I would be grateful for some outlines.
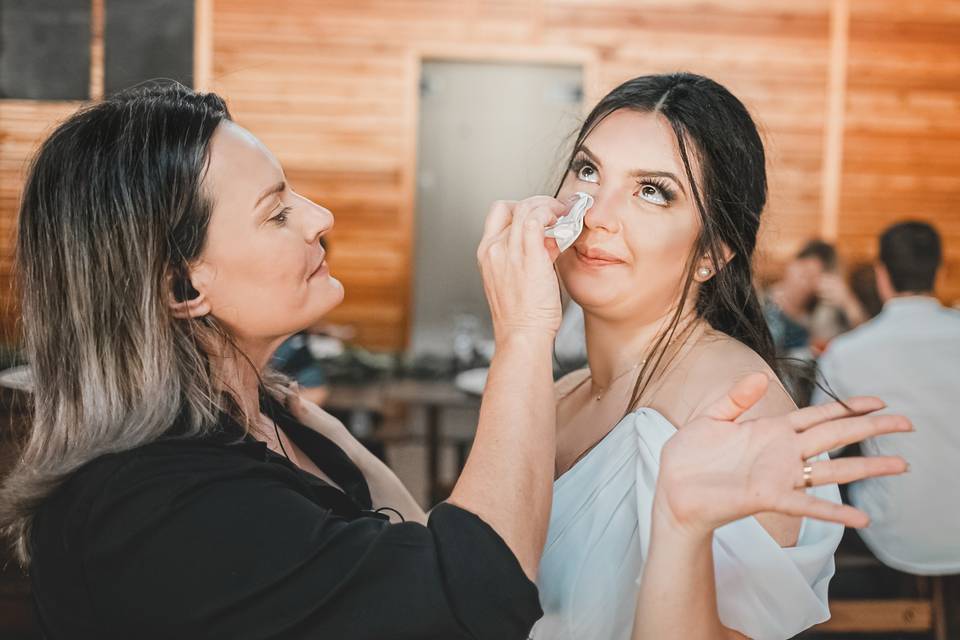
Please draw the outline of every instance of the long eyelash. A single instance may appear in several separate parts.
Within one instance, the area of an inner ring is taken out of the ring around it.
[[[596,167],[583,152],[578,152],[571,161],[569,170],[574,173],[578,173],[583,168],[587,166],[592,167],[596,172]]]
[[[654,186],[660,190],[664,198],[668,203],[673,202],[676,198],[676,191],[671,187],[667,181],[661,178],[653,177],[646,177],[638,180],[638,186],[642,187],[646,185]]]

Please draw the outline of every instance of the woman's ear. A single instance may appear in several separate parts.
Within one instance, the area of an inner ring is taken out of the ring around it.
[[[722,248],[723,253],[720,261],[715,261],[709,254],[703,255],[700,259],[695,270],[694,279],[701,284],[706,282],[712,278],[715,274],[716,270],[724,268],[733,258],[736,255],[724,244]],[[717,267],[717,262],[720,262],[719,267]]]
[[[194,286],[192,279],[188,274],[177,275],[171,274],[167,277],[168,304],[175,318],[182,319],[189,319],[202,317],[208,315],[211,311],[210,305],[203,293]]]

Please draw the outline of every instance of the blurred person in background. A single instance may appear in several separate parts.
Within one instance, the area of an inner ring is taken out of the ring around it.
[[[778,354],[804,358],[809,356],[812,347],[820,347],[837,335],[863,322],[865,315],[862,306],[839,270],[839,262],[834,246],[819,239],[807,243],[786,266],[783,278],[769,287],[764,300],[763,310]]]
[[[865,456],[902,455],[911,461],[911,472],[894,483],[879,477],[851,485],[848,494],[853,505],[870,513],[874,524],[859,532],[869,548],[887,566],[913,574],[936,575],[960,573],[960,512],[955,505],[960,483],[960,423],[957,418],[957,396],[960,391],[960,312],[942,306],[932,293],[942,254],[940,236],[931,225],[920,222],[904,222],[891,227],[882,234],[876,273],[877,287],[884,304],[882,313],[862,326],[834,340],[819,361],[819,368],[827,387],[840,394],[857,394],[868,390],[884,398],[890,411],[908,416],[916,426],[916,433],[907,439],[898,434],[884,439],[869,438],[859,445]],[[814,393],[813,403],[825,403],[831,399],[821,389]]]
[[[784,385],[798,406],[808,406],[815,384],[815,359],[831,339],[863,321],[865,314],[861,304],[841,274],[836,250],[833,245],[821,240],[812,240],[806,244],[786,266],[782,279],[769,287],[763,301],[763,313],[773,339]]]
[[[849,276],[850,288],[859,302],[864,314],[864,322],[875,317],[882,311],[883,301],[880,297],[877,287],[875,266],[874,262],[861,262],[851,268]]]

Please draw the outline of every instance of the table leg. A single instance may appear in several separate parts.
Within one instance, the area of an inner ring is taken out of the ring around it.
[[[441,496],[439,470],[440,407],[436,405],[427,405],[426,410],[426,416],[428,471],[428,491],[431,508],[447,496]]]

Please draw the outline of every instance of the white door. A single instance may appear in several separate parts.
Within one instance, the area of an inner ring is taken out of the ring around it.
[[[555,192],[582,116],[582,69],[572,66],[428,61],[423,63],[419,120],[413,315],[411,347],[415,353],[452,354],[455,323],[477,317],[480,337],[491,337],[492,331],[475,257],[487,208],[496,199],[517,199]]]

